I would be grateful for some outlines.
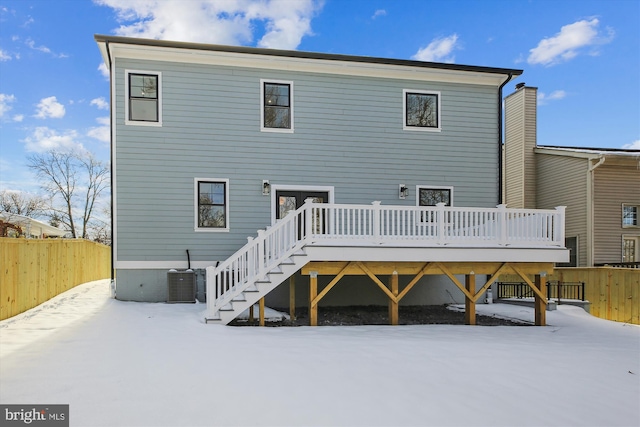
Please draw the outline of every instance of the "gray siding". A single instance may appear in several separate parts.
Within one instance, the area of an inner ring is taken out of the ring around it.
[[[622,261],[622,236],[640,236],[640,228],[622,228],[622,203],[640,205],[640,169],[629,160],[628,166],[620,165],[611,165],[606,162],[595,170],[594,185],[594,263],[609,263]]]
[[[587,186],[588,159],[544,154],[537,154],[537,208],[544,209],[551,209],[557,206],[567,206],[566,213],[565,233],[566,237],[578,237],[578,244],[579,248],[578,261],[578,266],[587,266],[587,247],[588,243],[587,232],[587,199],[588,195]]]
[[[270,197],[260,195],[262,179],[268,179],[272,184],[335,186],[335,203],[368,203],[379,199],[385,204],[415,204],[414,185],[455,186],[455,205],[491,207],[497,204],[497,114],[498,90],[492,87],[297,73],[191,64],[116,59],[116,89],[115,99],[117,254],[118,261],[165,261],[186,259],[185,250],[190,249],[192,260],[211,261],[224,259],[245,243],[247,237],[270,224]],[[163,127],[124,126],[124,95],[125,69],[162,72]],[[208,233],[194,232],[194,177],[230,179],[230,232]],[[293,134],[260,132],[260,78],[294,81],[294,130]],[[414,132],[402,130],[402,89],[441,90],[442,132]],[[398,183],[408,184],[411,192],[407,200],[398,200]]]

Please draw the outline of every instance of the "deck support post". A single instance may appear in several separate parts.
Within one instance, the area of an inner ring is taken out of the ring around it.
[[[295,295],[295,275],[292,275],[289,280],[289,292],[290,296],[289,300],[290,318],[293,322],[294,321],[296,317],[295,312],[295,306],[296,302]]]
[[[265,326],[265,300],[263,296],[259,301],[259,325],[261,326]]]
[[[465,324],[470,325],[476,325],[476,302],[465,295]],[[465,288],[470,294],[475,295],[475,289],[476,283],[475,278],[475,274],[466,274],[465,277]]]
[[[254,305],[252,304],[249,308],[249,322],[250,324],[254,322]]]
[[[546,326],[546,303],[545,299],[540,297],[537,292],[534,294],[535,320],[535,326]],[[543,273],[535,275],[535,287],[539,290],[541,295],[546,295],[546,273]]]
[[[390,325],[398,325],[399,317],[398,311],[399,307],[399,303],[397,300],[389,299],[389,319]],[[390,278],[390,289],[392,294],[397,298],[399,293],[398,276],[398,272],[394,270]]]
[[[317,283],[318,271],[311,271],[309,283],[310,283],[309,296],[309,318],[310,326],[317,326],[318,305],[313,303],[317,296]]]

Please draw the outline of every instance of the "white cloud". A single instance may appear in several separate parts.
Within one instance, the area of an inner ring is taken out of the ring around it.
[[[453,34],[447,37],[436,38],[426,47],[419,49],[417,53],[411,58],[416,60],[432,62],[442,62],[453,63],[455,59],[454,55],[451,54],[453,50],[459,48],[458,39],[458,34]]]
[[[12,120],[16,122],[22,122],[24,118],[24,115],[22,114],[17,114],[12,117]]]
[[[98,67],[98,69],[102,75],[106,80],[109,80],[110,76],[109,74],[109,70],[104,62],[102,62]]]
[[[11,103],[15,102],[16,99],[14,95],[9,95],[0,93],[0,118],[4,117],[5,113],[6,113],[12,109]]]
[[[57,58],[67,58],[68,56],[67,54],[61,53],[56,53],[46,46],[42,45],[38,46],[36,45],[34,40],[29,38],[25,40],[25,44],[30,48],[34,50],[49,54]]]
[[[43,119],[48,118],[60,118],[64,117],[65,113],[65,107],[61,104],[57,102],[57,98],[54,96],[42,99],[37,106],[37,112],[35,117]]]
[[[563,90],[557,90],[552,92],[548,95],[542,92],[538,92],[537,99],[537,104],[540,105],[544,105],[548,103],[549,101],[553,101],[562,99],[566,97],[566,92]]]
[[[377,9],[379,10],[376,10],[371,18],[372,19],[376,19],[377,17],[384,16],[387,14],[386,10],[382,9]]]
[[[23,140],[26,150],[32,152],[45,152],[51,150],[69,151],[74,150],[84,151],[84,147],[81,143],[76,141],[77,137],[77,132],[72,130],[61,134],[47,127],[37,127],[32,134]]]
[[[295,49],[300,43],[303,36],[312,34],[310,22],[313,16],[322,6],[322,0],[225,0],[195,0],[188,3],[188,8],[182,0],[93,0],[98,4],[114,8],[122,25],[114,31],[119,35],[133,37],[235,45],[251,43],[254,37],[253,30],[262,24],[266,32],[256,44],[261,47],[287,49]]]
[[[574,23],[563,26],[558,34],[552,37],[546,38],[540,41],[537,47],[530,49],[530,54],[527,60],[528,64],[541,64],[547,66],[555,65],[559,63],[567,61],[575,57],[585,48],[590,47],[595,48],[603,44],[609,43],[613,38],[613,30],[607,28],[608,34],[605,36],[598,32],[599,21],[596,17],[590,20],[581,20]],[[593,50],[589,53],[596,56],[597,50]]]
[[[109,109],[109,104],[105,99],[104,97],[100,97],[94,99],[90,101],[90,105],[94,105],[99,109],[103,109],[105,110]]]
[[[640,139],[638,140],[636,140],[631,143],[623,145],[622,148],[625,149],[635,149],[640,150]]]
[[[87,136],[98,140],[105,143],[109,144],[111,139],[110,130],[110,117],[101,117],[96,119],[101,126],[91,128],[87,133]]]
[[[0,50],[0,62],[2,62],[7,61],[12,59],[11,55],[9,54],[5,51],[1,49]]]

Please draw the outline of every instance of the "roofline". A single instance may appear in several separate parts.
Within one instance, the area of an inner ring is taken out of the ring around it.
[[[576,153],[576,152],[588,154],[599,155],[617,155],[640,156],[640,149],[607,148],[583,147],[563,146],[541,145],[537,145],[535,149],[545,149],[555,151],[559,151],[569,153]]]
[[[522,74],[523,70],[515,69],[477,66],[421,61],[350,55],[321,53],[291,50],[285,50],[237,46],[171,41],[95,34],[94,38],[97,43],[114,43],[131,45],[163,47],[171,48],[221,52],[261,55],[281,57],[325,60],[403,66],[419,67],[433,69],[480,72],[484,73],[517,76]]]

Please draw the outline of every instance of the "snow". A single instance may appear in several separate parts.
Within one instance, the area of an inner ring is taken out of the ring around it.
[[[202,323],[203,304],[134,303],[111,300],[108,280],[83,284],[19,316],[0,322],[0,401],[4,404],[70,404],[71,426],[292,426],[410,426],[640,426],[640,327],[598,319],[575,307],[562,305],[547,314],[548,327],[514,326],[491,327],[446,325],[322,327],[227,327]],[[478,313],[533,321],[533,308],[501,304],[478,304]]]

